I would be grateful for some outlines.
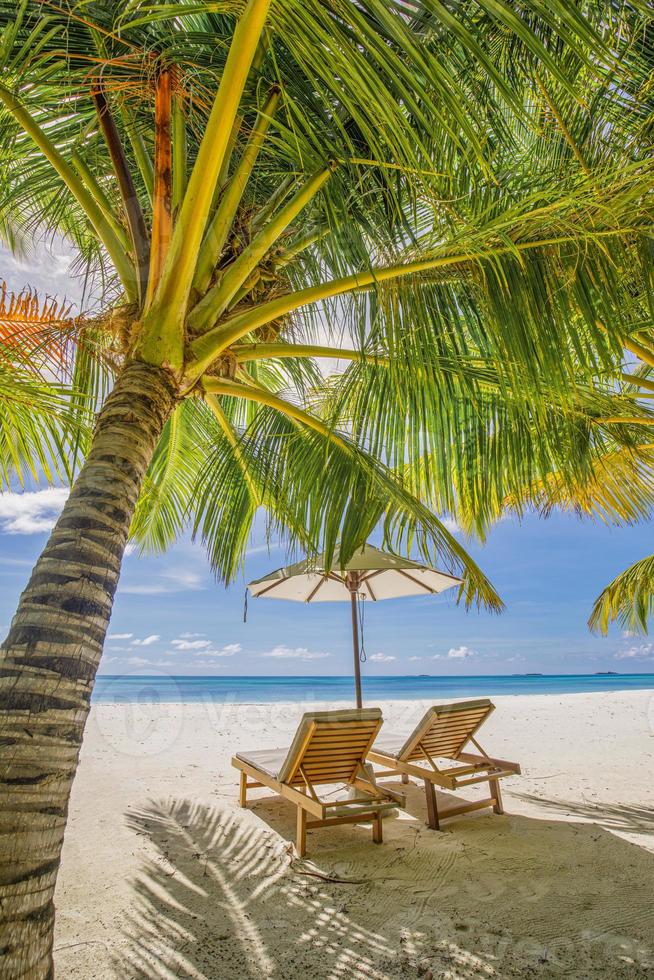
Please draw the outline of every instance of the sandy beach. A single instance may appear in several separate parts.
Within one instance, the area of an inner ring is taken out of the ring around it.
[[[484,730],[483,746],[492,754],[521,762],[523,775],[504,780],[505,816],[486,811],[452,819],[441,833],[427,829],[424,795],[416,784],[406,787],[407,810],[384,822],[385,844],[371,845],[369,828],[349,826],[309,833],[309,857],[298,861],[288,843],[294,834],[294,808],[266,791],[255,791],[248,811],[237,806],[237,777],[229,762],[234,750],[288,745],[305,705],[96,705],[91,711],[74,792],[57,894],[58,922],[55,944],[57,975],[71,980],[153,978],[382,978],[651,977],[654,970],[654,691],[493,697],[497,709]],[[387,731],[409,731],[428,704],[414,701],[381,703]]]

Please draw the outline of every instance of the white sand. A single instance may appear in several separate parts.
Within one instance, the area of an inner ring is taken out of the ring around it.
[[[424,797],[417,785],[407,787],[407,811],[384,823],[385,841],[381,847],[371,845],[369,828],[348,826],[309,833],[309,859],[294,862],[286,842],[294,833],[294,808],[261,790],[246,812],[236,806],[237,779],[228,762],[234,749],[287,745],[304,705],[238,706],[231,705],[97,706],[92,710],[74,792],[58,893],[57,976],[73,980],[97,978],[319,978],[599,978],[654,977],[654,691],[587,695],[499,697],[481,743],[491,754],[520,761],[524,774],[504,781],[505,817],[483,812],[453,819],[442,833],[427,830]],[[387,730],[408,731],[426,707],[425,702],[382,703]],[[330,883],[309,873],[350,880],[346,883]]]

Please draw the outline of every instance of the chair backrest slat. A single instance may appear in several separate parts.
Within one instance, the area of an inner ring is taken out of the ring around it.
[[[399,758],[404,761],[413,761],[425,758],[425,753],[433,758],[456,758],[494,709],[494,705],[487,698],[473,701],[459,702],[443,705],[436,705],[429,709],[421,721],[408,738],[399,754]]]
[[[279,775],[280,780],[294,786],[305,785],[305,777],[312,784],[351,782],[355,777],[379,731],[382,723],[381,710],[377,708],[367,709],[352,709],[336,711],[309,712],[304,715]]]

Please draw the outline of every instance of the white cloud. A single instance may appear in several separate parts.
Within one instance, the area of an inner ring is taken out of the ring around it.
[[[187,590],[195,590],[202,587],[202,575],[189,569],[175,569],[165,573],[164,577],[170,580],[177,588]]]
[[[461,531],[461,527],[456,520],[450,517],[441,517],[440,520],[443,525],[450,533],[455,534]]]
[[[456,648],[450,648],[447,655],[448,659],[466,659],[476,655],[476,651],[462,645]]]
[[[146,647],[151,645],[155,643],[160,640],[161,636],[156,634],[152,634],[142,639],[133,639],[131,646],[141,646]]]
[[[374,662],[389,662],[394,661],[398,658],[392,655],[387,655],[383,653],[376,653],[371,655],[368,659]]]
[[[181,651],[200,650],[206,649],[212,646],[212,640],[194,640],[178,638],[171,641],[171,645]]]
[[[413,656],[408,659],[413,662],[417,661],[421,661],[423,658],[419,656]]]
[[[0,261],[3,271],[3,276],[14,291],[19,292],[29,283],[44,295],[65,297],[79,308],[84,287],[84,277],[71,274],[71,266],[76,257],[70,245],[58,236],[48,245],[41,244],[35,248],[30,248],[16,254],[4,247],[0,247]],[[89,299],[87,290],[85,305],[88,309]]]
[[[221,658],[233,656],[241,651],[241,645],[237,643],[235,644],[229,644],[219,649],[211,647],[204,649],[193,650],[194,656],[203,657],[217,657]]]
[[[295,659],[305,661],[321,659],[331,656],[329,652],[322,652],[312,651],[306,648],[302,647],[291,648],[284,645],[279,645],[268,651],[261,654],[262,657],[280,659]]]
[[[281,542],[276,541],[251,547],[246,550],[245,555],[247,558],[261,553],[269,553],[281,549]]]
[[[121,592],[125,594],[138,595],[158,595],[175,593],[181,591],[195,591],[203,588],[201,575],[188,569],[178,569],[165,574],[160,580],[146,585],[142,584],[124,584],[120,586]]]
[[[163,584],[139,585],[125,584],[120,587],[122,593],[126,594],[148,596],[165,594],[174,592],[174,589]]]
[[[471,649],[463,645],[455,648],[450,648],[445,657],[439,654],[435,655],[432,659],[466,659],[477,655],[477,651]]]
[[[144,666],[162,668],[175,666],[175,661],[168,659],[153,659],[141,657],[133,657],[128,658],[127,662],[136,667],[142,667]]]
[[[120,590],[123,594],[138,595],[157,595],[172,591],[170,588],[157,585],[141,585],[121,584]]]
[[[222,655],[230,656],[241,651],[242,648],[240,643],[233,644],[228,644],[222,648]]]
[[[621,660],[624,659],[654,659],[654,643],[642,643],[644,644],[635,645],[623,650],[619,651],[615,654],[615,659]]]
[[[130,639],[133,637],[133,633],[129,632],[121,633],[110,634],[107,636],[107,640],[114,641],[118,641]]]
[[[0,531],[9,534],[31,534],[49,532],[54,525],[69,494],[69,489],[53,487],[37,491],[9,492],[0,493]]]
[[[192,639],[196,638],[205,637],[206,635],[205,633],[189,632],[182,632],[179,636],[180,639]]]

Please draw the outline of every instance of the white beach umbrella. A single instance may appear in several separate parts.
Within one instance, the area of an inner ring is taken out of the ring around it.
[[[275,570],[262,578],[249,583],[247,587],[253,597],[281,599],[304,602],[349,600],[351,604],[356,700],[358,708],[362,706],[360,669],[359,618],[357,614],[357,599],[370,599],[374,601],[408,596],[435,595],[462,583],[460,578],[402,557],[380,550],[366,543],[341,570],[338,552],[334,557],[332,570],[326,571],[324,556],[318,556]]]

